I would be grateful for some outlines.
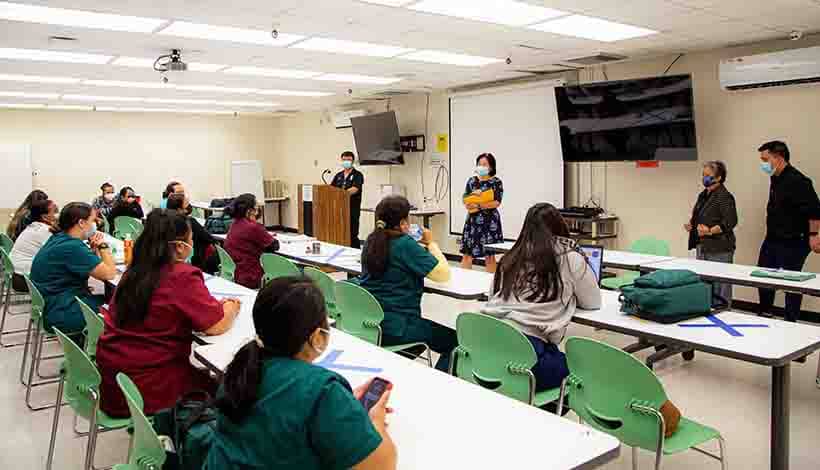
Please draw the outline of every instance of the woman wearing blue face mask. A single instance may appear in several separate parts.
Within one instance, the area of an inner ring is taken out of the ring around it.
[[[360,248],[359,232],[362,197],[362,192],[364,181],[364,175],[354,167],[355,155],[350,151],[346,151],[341,154],[341,164],[342,170],[335,175],[331,185],[347,191],[350,197],[351,237],[351,247],[356,248]]]
[[[102,233],[96,231],[97,213],[88,203],[74,202],[65,206],[60,213],[57,231],[39,251],[32,262],[31,279],[45,300],[45,326],[50,332],[53,327],[57,327],[65,333],[80,333],[85,325],[84,317],[74,297],[78,297],[97,312],[103,303],[103,297],[90,294],[88,287],[89,276],[104,282],[116,278],[117,272],[114,259]]]
[[[499,208],[503,198],[503,183],[496,175],[496,158],[490,153],[485,153],[477,156],[475,175],[468,180],[464,193],[464,203],[468,213],[463,232],[461,252],[463,256],[461,265],[466,269],[471,269],[475,258],[485,258],[487,272],[493,273],[497,270],[495,256],[485,251],[485,246],[489,244],[502,243],[504,239]]]
[[[689,234],[688,250],[696,249],[698,259],[728,263],[732,263],[736,246],[736,240],[733,231],[738,221],[735,199],[725,186],[727,172],[725,164],[720,161],[709,161],[703,165],[702,183],[705,188],[699,195],[695,205],[689,222],[683,226]],[[715,283],[714,287],[715,301],[722,304],[731,302],[732,292],[731,284],[721,283]]]

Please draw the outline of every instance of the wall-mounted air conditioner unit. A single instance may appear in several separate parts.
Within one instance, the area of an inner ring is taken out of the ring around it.
[[[721,87],[726,90],[738,90],[820,82],[820,47],[809,47],[778,52],[733,58],[721,61],[719,65],[719,76]]]
[[[363,109],[354,109],[356,110],[351,110],[335,112],[332,116],[332,118],[334,125],[337,129],[346,128],[352,127],[351,118],[360,117],[369,113]]]

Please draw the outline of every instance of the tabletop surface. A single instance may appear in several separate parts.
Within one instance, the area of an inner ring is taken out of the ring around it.
[[[444,210],[438,209],[416,209],[410,211],[410,216],[430,216],[446,214]],[[375,208],[361,208],[361,211],[366,212],[375,212]]]
[[[606,266],[621,266],[634,268],[636,269],[644,265],[672,260],[676,258],[668,256],[660,256],[643,254],[617,250],[608,250],[604,249],[603,264]]]
[[[214,211],[223,211],[225,207],[217,208],[211,207],[211,206],[210,202],[198,201],[192,201],[190,204],[192,207],[209,210]]]

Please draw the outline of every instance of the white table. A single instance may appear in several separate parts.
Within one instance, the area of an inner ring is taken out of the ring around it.
[[[648,255],[626,251],[612,250],[604,249],[603,264],[604,267],[609,268],[631,270],[638,270],[642,267],[648,265],[661,262],[675,260],[676,258],[665,256]],[[514,242],[507,242],[486,245],[486,248],[497,253],[507,253],[512,249]]]
[[[432,217],[445,214],[444,210],[436,209],[419,209],[415,210],[411,210],[409,214],[412,217],[421,217],[423,220],[423,226],[429,229],[431,226],[430,222]],[[362,208],[361,211],[364,212],[375,213],[375,208]]]
[[[664,325],[624,315],[619,311],[618,292],[603,291],[604,303],[602,310],[592,311],[578,311],[572,320],[577,323],[640,338],[646,338],[656,343],[701,351],[746,362],[772,367],[771,434],[771,470],[785,470],[789,468],[790,363],[820,349],[820,327],[775,320],[729,311],[717,314],[717,321],[729,325],[726,330],[708,318],[699,318],[675,324]],[[681,327],[681,324],[709,325],[704,327]],[[743,327],[744,324],[766,325],[764,327]],[[733,336],[729,330],[733,330],[743,336]]]
[[[190,204],[192,207],[201,209],[206,211],[219,212],[223,212],[225,207],[217,208],[211,207],[210,202],[196,201],[192,201]]]

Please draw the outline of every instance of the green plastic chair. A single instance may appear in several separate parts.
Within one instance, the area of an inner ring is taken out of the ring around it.
[[[119,216],[114,221],[114,237],[121,240],[125,240],[127,234],[131,234],[131,240],[136,240],[141,234],[144,228],[141,222],[136,218],[125,216]]]
[[[45,376],[40,371],[40,366],[43,360],[59,358],[63,355],[44,356],[44,341],[56,338],[54,334],[46,330],[44,324],[45,302],[39,291],[28,276],[24,275],[31,298],[31,314],[24,351],[22,357],[20,382],[27,386],[26,395],[26,405],[32,411],[37,411],[54,408],[52,404],[36,406],[31,403],[31,393],[34,387],[52,384],[59,382],[59,375]],[[28,356],[31,350],[31,361],[28,368],[28,382],[22,380]],[[38,376],[45,380],[34,383],[35,370]]]
[[[102,217],[102,223],[103,227],[102,229],[106,234],[110,234],[111,232],[110,228],[110,224],[107,218],[108,217]]]
[[[6,234],[4,233],[0,233],[0,248],[4,249],[5,250],[9,253],[10,253],[13,247],[14,243],[12,239]]]
[[[10,307],[12,304],[12,294],[19,295],[25,295],[28,293],[15,291],[12,280],[15,270],[10,255],[10,249],[7,251],[4,247],[0,247],[0,255],[2,268],[2,288],[0,288],[0,298],[3,299],[2,314],[0,314],[0,347],[6,348],[20,346],[25,344],[21,342],[17,343],[10,343],[2,341],[4,337],[10,335],[18,335],[26,332],[28,329],[22,329],[6,330],[5,327],[7,318],[13,314],[9,312]]]
[[[79,297],[75,297],[80,307],[84,317],[86,325],[84,331],[86,340],[84,349],[86,354],[93,360],[95,360],[98,341],[104,330],[104,322],[101,316],[82,301]]]
[[[219,276],[222,278],[233,282],[235,278],[236,264],[227,252],[221,246],[215,245],[218,255],[220,261],[219,270]]]
[[[326,273],[313,267],[304,267],[304,275],[314,281],[324,295],[327,310],[330,318],[338,321],[340,316],[335,294],[335,287],[336,281]]]
[[[340,319],[337,323],[337,327],[347,333],[377,346],[381,346],[383,336],[381,324],[384,318],[384,311],[376,298],[362,287],[345,281],[335,282],[334,290],[337,304],[340,314]],[[386,350],[415,358],[425,353],[429,367],[432,367],[432,361],[431,350],[427,344],[418,342],[384,347]],[[416,350],[420,350],[420,354],[414,354]]]
[[[97,437],[99,433],[128,427],[131,423],[131,419],[116,419],[110,417],[100,409],[100,392],[101,376],[94,363],[89,357],[78,345],[55,327],[55,332],[63,349],[65,359],[61,368],[61,378],[55,403],[55,409],[46,469],[51,470],[52,466],[61,410],[62,406],[57,406],[65,398],[67,403],[78,417],[89,421],[89,430],[85,456],[84,470],[92,470],[96,449]]]
[[[637,468],[636,461],[638,447],[656,453],[655,468],[660,468],[662,457],[692,449],[720,461],[723,470],[727,468],[725,456],[725,442],[717,430],[682,417],[677,430],[670,438],[664,438],[665,423],[660,408],[668,399],[661,383],[652,371],[630,354],[598,341],[585,338],[573,337],[567,340],[566,351],[570,374],[566,382],[569,406],[581,419],[596,429],[616,437],[625,445],[633,447],[633,468]],[[719,440],[720,457],[695,447],[712,440]]]
[[[670,256],[670,247],[668,242],[651,237],[647,237],[634,241],[627,250],[631,252],[648,255],[663,256]],[[640,272],[626,271],[618,276],[603,279],[601,282],[602,287],[611,290],[620,290],[622,287],[633,284],[635,280],[640,276]]]
[[[453,350],[450,363],[450,373],[465,380],[495,391],[511,398],[539,407],[560,400],[560,387],[536,393],[536,379],[531,369],[537,362],[537,356],[531,343],[522,333],[509,324],[487,315],[474,313],[463,313],[457,317],[457,334],[459,346]],[[557,409],[559,416],[562,410]]]
[[[201,219],[206,219],[204,210],[200,208],[194,207],[193,209],[192,207],[191,217]]]
[[[162,469],[166,459],[166,453],[163,443],[143,411],[144,404],[141,393],[131,379],[123,373],[118,373],[116,379],[121,390],[124,395],[132,417],[134,431],[127,464],[114,466],[112,470],[158,470]]]
[[[270,253],[265,253],[261,255],[260,260],[264,273],[262,280],[262,286],[277,278],[289,276],[302,276],[301,270],[290,260],[279,255]]]

